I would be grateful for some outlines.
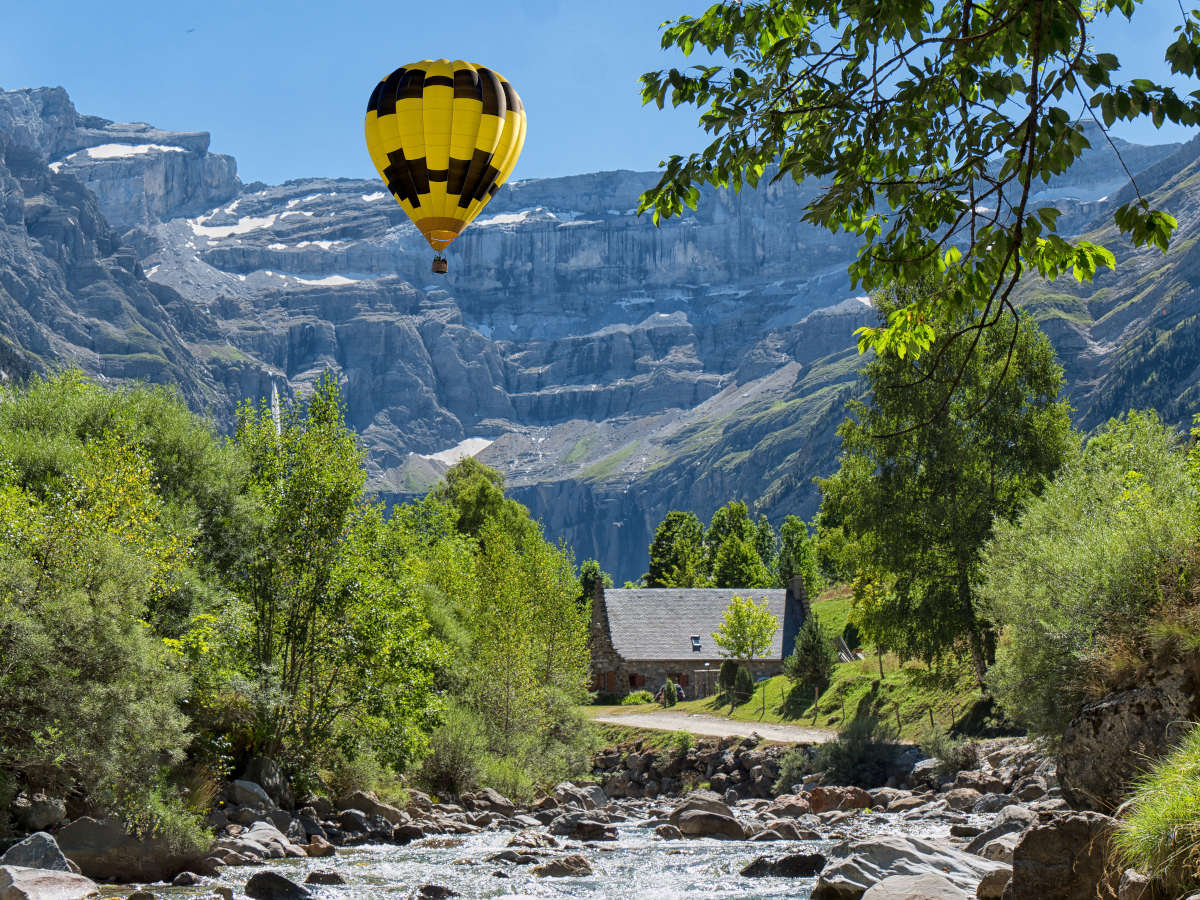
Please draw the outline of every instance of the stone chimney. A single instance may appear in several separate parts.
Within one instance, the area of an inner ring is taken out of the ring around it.
[[[782,628],[782,654],[784,658],[792,654],[797,634],[810,613],[811,609],[810,602],[802,575],[793,575],[788,584],[786,591],[784,613]]]

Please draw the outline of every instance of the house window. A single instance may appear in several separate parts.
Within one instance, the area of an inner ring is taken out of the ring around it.
[[[701,644],[699,635],[692,635],[691,638],[692,648],[693,652],[701,653]]]

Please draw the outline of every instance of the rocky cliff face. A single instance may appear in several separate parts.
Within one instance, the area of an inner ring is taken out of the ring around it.
[[[740,194],[707,192],[697,212],[658,228],[632,214],[638,194],[655,181],[653,173],[611,172],[510,184],[452,249],[449,277],[429,275],[430,251],[378,182],[316,178],[273,186],[240,184],[232,158],[210,154],[205,133],[171,133],[77,114],[63,90],[0,92],[0,337],[0,366],[12,375],[69,360],[105,377],[178,383],[193,404],[224,418],[242,398],[303,393],[326,368],[344,379],[350,420],[370,449],[372,484],[397,499],[426,490],[455,456],[472,451],[504,473],[516,495],[582,558],[594,556],[621,581],[642,573],[652,528],[670,508],[690,508],[705,517],[728,498],[745,498],[776,520],[817,507],[812,478],[835,466],[837,426],[859,366],[851,333],[874,318],[870,305],[851,291],[845,273],[854,242],[800,224],[809,188],[787,182]],[[1155,336],[1168,321],[1176,367],[1193,339],[1193,303],[1182,264],[1161,290],[1175,304],[1167,317],[1120,280],[1095,295],[1028,287],[1027,294],[1067,362],[1073,394],[1086,422],[1143,375],[1130,349],[1150,341],[1142,355],[1167,353]],[[1121,171],[1105,146],[1046,192],[1083,230],[1109,214]],[[1175,190],[1186,208],[1192,187],[1169,177],[1195,163],[1195,147],[1123,147],[1153,185]],[[1165,388],[1161,404],[1178,420],[1193,406],[1182,373]],[[1152,273],[1160,258],[1129,253],[1129,271]]]

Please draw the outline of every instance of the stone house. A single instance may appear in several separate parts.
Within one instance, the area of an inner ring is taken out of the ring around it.
[[[643,688],[654,692],[669,678],[684,687],[689,698],[711,694],[723,658],[711,635],[718,630],[733,595],[767,601],[768,609],[781,621],[767,653],[747,666],[755,678],[781,673],[784,654],[791,652],[798,631],[809,612],[809,601],[801,578],[794,578],[787,589],[735,588],[672,588],[608,589],[598,586],[593,597],[590,632],[592,689],[606,693],[623,694]]]

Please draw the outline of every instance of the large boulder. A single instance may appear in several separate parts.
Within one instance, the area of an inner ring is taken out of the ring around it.
[[[890,876],[899,875],[917,876],[934,875],[942,876],[970,896],[974,896],[978,883],[989,873],[1006,867],[947,845],[900,835],[891,835],[883,837],[841,842],[830,851],[829,860],[812,894],[813,900],[858,900],[867,890]]]
[[[23,829],[33,832],[41,831],[58,824],[66,818],[66,804],[64,799],[49,797],[39,793],[30,798],[22,795],[14,805],[17,821]]]
[[[1058,759],[1057,776],[1065,799],[1073,808],[1112,812],[1125,799],[1132,781],[1154,761],[1165,755],[1182,735],[1185,724],[1200,719],[1200,654],[1190,654],[1183,659],[1157,668],[1149,673],[1140,673],[1137,681],[1097,701],[1085,705],[1067,726],[1062,739]]]
[[[758,857],[741,869],[739,874],[745,877],[812,877],[821,871],[827,859],[821,854],[794,853],[775,857]]]
[[[255,782],[240,779],[233,781],[230,785],[230,790],[234,803],[239,806],[255,809],[273,809],[276,804],[262,787]]]
[[[307,854],[304,849],[290,840],[269,822],[260,821],[255,823],[246,831],[238,835],[223,838],[215,843],[215,849],[232,851],[248,858],[260,860],[290,858],[304,858]]]
[[[935,874],[917,876],[899,875],[886,878],[866,891],[862,896],[863,900],[970,900],[971,896],[946,878]]]
[[[362,791],[355,791],[342,801],[340,806],[344,809],[360,810],[368,816],[376,816],[384,819],[393,826],[410,821],[410,815],[396,807],[381,801],[374,793]]]
[[[289,781],[274,761],[266,757],[256,756],[249,759],[241,780],[259,785],[274,804],[289,810],[294,808],[294,800]]]
[[[1116,885],[1110,875],[1108,861],[1111,839],[1117,824],[1115,820],[1099,813],[1088,811],[1058,815],[1033,826],[1023,834],[1013,850],[1012,864],[1013,876],[1004,894],[1005,900],[1106,900],[1116,897]]]
[[[844,787],[836,786],[830,787],[818,786],[811,789],[808,797],[812,813],[819,813],[834,810],[848,810],[872,807],[873,802],[870,793],[858,787]]]
[[[492,811],[510,817],[517,809],[513,803],[493,788],[483,788],[475,793],[476,804],[480,808]]]
[[[64,855],[78,866],[83,875],[101,882],[148,882],[169,880],[181,872],[194,867],[207,853],[179,853],[160,838],[141,838],[130,835],[116,818],[96,819],[82,816],[57,831],[56,840]]]
[[[733,814],[729,806],[716,794],[710,791],[699,790],[689,793],[671,813],[669,819],[671,823],[678,826],[680,817],[685,813],[692,811],[703,811],[731,818]]]
[[[99,895],[99,887],[93,880],[78,874],[56,870],[4,865],[0,865],[0,900],[83,900]]]
[[[302,900],[311,896],[310,891],[280,874],[272,871],[262,871],[254,874],[248,881],[245,887],[245,893],[254,900]]]
[[[683,835],[691,837],[720,837],[741,840],[745,838],[745,832],[742,825],[731,816],[699,809],[693,809],[684,812],[677,817],[671,817]]]
[[[36,832],[8,849],[4,854],[0,855],[0,866],[18,866],[45,870],[68,871],[75,871],[52,836],[44,832]]]

